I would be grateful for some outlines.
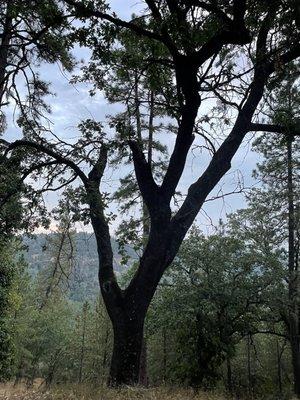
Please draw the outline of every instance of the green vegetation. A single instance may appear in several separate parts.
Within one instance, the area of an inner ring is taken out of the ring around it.
[[[142,398],[146,400],[180,400],[184,399],[189,400],[224,400],[224,397],[216,394],[201,392],[195,394],[192,390],[163,388],[157,389],[128,388],[117,390],[102,388],[91,389],[91,387],[84,385],[73,385],[70,387],[67,386],[63,388],[59,387],[53,387],[52,389],[44,391],[38,390],[37,388],[28,390],[24,388],[12,388],[10,385],[0,387],[0,396],[8,396],[4,398],[23,400],[98,400],[99,398],[102,400],[137,400]]]

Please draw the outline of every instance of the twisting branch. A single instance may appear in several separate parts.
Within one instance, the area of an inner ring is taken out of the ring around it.
[[[41,143],[34,142],[27,140],[16,140],[16,141],[8,144],[5,151],[5,155],[6,155],[13,150],[18,148],[27,147],[32,148],[42,153],[44,153],[55,159],[58,163],[66,165],[70,167],[81,179],[84,184],[88,183],[87,182],[87,177],[85,174],[76,163],[68,159],[54,150],[54,149]]]
[[[162,20],[162,18],[159,10],[156,5],[154,0],[145,0],[149,8],[152,13],[153,17],[158,21],[161,22]]]
[[[103,297],[104,297],[106,302],[111,303],[122,298],[122,292],[118,284],[113,268],[113,252],[110,238],[109,225],[104,213],[105,205],[103,198],[100,192],[100,185],[107,163],[107,147],[103,143],[100,149],[99,156],[97,160],[89,174],[85,183],[85,187],[87,196],[87,202],[89,206],[91,222],[93,227],[97,243],[99,258],[99,280]]]
[[[95,9],[91,5],[87,5],[80,1],[68,0],[64,0],[68,5],[74,7],[79,16],[83,15],[86,17],[91,17],[91,16],[110,22],[116,26],[121,28],[125,28],[129,29],[133,32],[140,36],[146,37],[157,40],[164,43],[165,42],[164,37],[154,32],[147,30],[140,26],[135,24],[131,21],[127,22],[111,15],[100,11]]]

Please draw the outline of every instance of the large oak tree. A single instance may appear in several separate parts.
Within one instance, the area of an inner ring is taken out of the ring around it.
[[[117,123],[115,127],[117,140],[105,136],[101,126],[91,120],[81,125],[82,136],[76,144],[71,144],[58,137],[51,140],[43,131],[23,123],[24,137],[11,143],[3,141],[6,156],[27,150],[23,164],[34,163],[40,167],[35,169],[47,176],[48,189],[55,183],[56,177],[60,177],[60,185],[72,185],[78,177],[83,184],[71,194],[79,194],[81,201],[88,205],[90,220],[96,236],[99,256],[99,279],[102,295],[113,326],[114,344],[110,376],[110,384],[134,384],[138,379],[145,315],[158,284],[164,272],[172,262],[188,230],[195,219],[207,197],[231,167],[232,160],[248,132],[260,131],[283,132],[283,127],[261,121],[258,114],[268,82],[276,76],[280,85],[280,75],[285,66],[300,56],[299,6],[295,0],[253,1],[144,0],[144,11],[130,20],[122,20],[101,1],[64,0],[66,12],[77,17],[81,22],[73,27],[72,38],[92,49],[92,67],[91,80],[99,79],[110,63],[110,49],[121,46],[117,35],[124,31],[134,36],[145,49],[145,60],[140,64],[142,74],[154,65],[166,68],[173,77],[169,82],[169,93],[161,85],[161,97],[169,107],[170,114],[178,123],[175,142],[164,177],[159,183],[154,179],[151,167],[144,154],[142,144],[129,122]],[[111,245],[108,219],[105,214],[106,196],[100,191],[100,184],[111,152],[117,147],[130,149],[136,179],[150,218],[149,236],[135,275],[126,289],[122,290],[118,284],[113,268],[113,254]],[[201,135],[210,128],[216,129],[216,125],[210,125],[211,119],[218,121],[219,132],[224,139],[214,144],[206,137],[211,149],[211,159],[203,173],[192,183],[182,204],[176,210],[171,208],[172,200],[185,167],[187,158],[197,133]],[[206,99],[216,99],[214,104],[209,111],[207,107],[203,109]],[[91,170],[86,172],[88,164]]]

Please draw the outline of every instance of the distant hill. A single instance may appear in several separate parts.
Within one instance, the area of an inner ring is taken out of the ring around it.
[[[84,232],[79,232],[75,234],[75,267],[71,275],[69,284],[70,286],[70,298],[75,301],[83,301],[90,298],[94,298],[99,293],[98,272],[98,257],[95,236]],[[49,237],[55,234],[38,234],[33,237],[24,236],[23,242],[26,247],[24,252],[24,256],[27,261],[30,275],[35,278],[39,271],[43,270],[51,261],[51,255],[47,250],[47,246],[49,242]],[[112,244],[114,255],[114,269],[118,274],[126,270],[126,267],[121,265],[121,258],[118,252],[118,246],[116,241],[112,238]],[[126,250],[132,259],[136,258],[136,254],[128,247]]]

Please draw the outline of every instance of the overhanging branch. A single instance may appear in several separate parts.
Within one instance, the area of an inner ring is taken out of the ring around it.
[[[44,153],[55,159],[58,163],[66,165],[70,167],[81,179],[85,185],[87,181],[87,177],[84,173],[76,163],[68,159],[54,150],[54,149],[41,143],[34,142],[27,140],[16,140],[16,141],[8,144],[5,150],[5,154],[7,154],[11,151],[18,148],[27,147],[32,148],[42,153]]]
[[[148,30],[138,25],[137,25],[130,21],[125,21],[121,19],[95,9],[91,5],[87,5],[80,1],[68,0],[64,0],[68,5],[74,7],[79,16],[89,17],[93,16],[102,20],[110,22],[116,26],[129,29],[133,32],[140,36],[148,37],[148,38],[157,40],[164,43],[164,38],[160,35],[154,32]]]

